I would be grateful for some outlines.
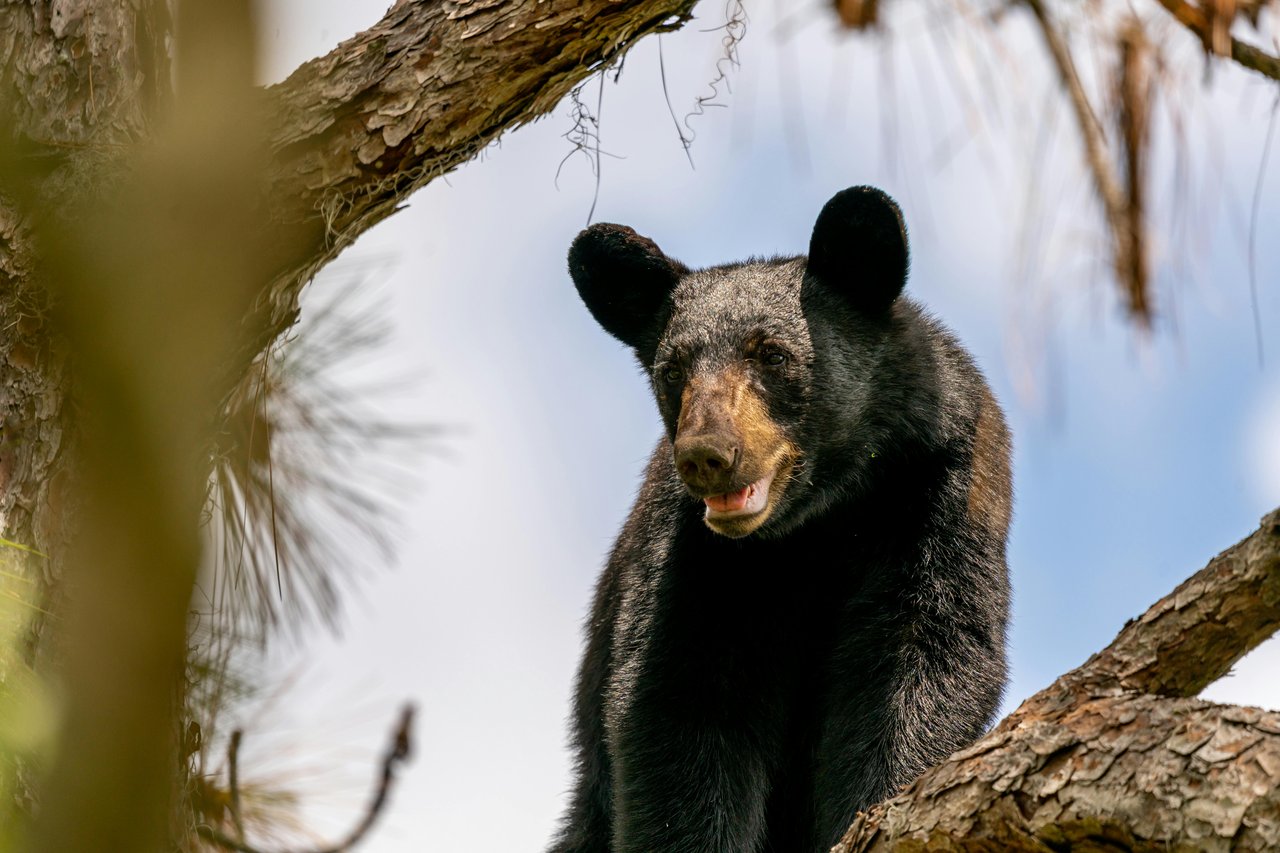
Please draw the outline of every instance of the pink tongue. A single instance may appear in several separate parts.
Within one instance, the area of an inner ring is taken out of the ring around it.
[[[746,506],[752,486],[747,486],[740,490],[730,493],[709,497],[704,499],[705,504],[715,512],[724,512],[740,510]]]

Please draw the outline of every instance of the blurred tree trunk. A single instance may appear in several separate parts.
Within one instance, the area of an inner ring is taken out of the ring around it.
[[[73,498],[69,460],[75,427],[66,417],[69,380],[62,344],[51,337],[49,302],[41,277],[39,253],[31,227],[32,210],[55,216],[123,177],[119,154],[151,134],[157,106],[169,97],[168,18],[164,0],[94,0],[90,2],[25,2],[0,4],[0,124],[7,177],[21,180],[22,187],[0,186],[0,380],[0,527],[5,537],[51,555],[52,560],[29,559],[43,581],[52,583],[69,537],[67,526]]]

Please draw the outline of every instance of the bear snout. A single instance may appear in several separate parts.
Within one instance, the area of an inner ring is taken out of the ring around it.
[[[716,495],[731,491],[740,454],[739,449],[730,437],[714,434],[677,436],[674,449],[675,463],[678,474],[688,487],[700,496]]]

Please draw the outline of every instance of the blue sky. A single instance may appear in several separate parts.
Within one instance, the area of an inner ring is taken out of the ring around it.
[[[753,6],[731,92],[696,120],[691,169],[663,98],[656,39],[630,53],[620,81],[604,85],[601,126],[603,158],[595,220],[628,223],[692,266],[758,254],[802,253],[821,203],[844,186],[874,182],[902,202],[914,242],[910,291],[959,333],[988,376],[1014,427],[1017,501],[1010,553],[1015,589],[1008,708],[1105,644],[1123,624],[1280,505],[1280,164],[1273,160],[1263,187],[1256,269],[1267,367],[1258,364],[1247,273],[1246,226],[1271,103],[1264,87],[1226,68],[1204,90],[1193,45],[1180,54],[1192,87],[1165,108],[1186,117],[1186,226],[1171,224],[1174,155],[1168,123],[1158,123],[1155,186],[1158,325],[1148,339],[1125,323],[1105,274],[1102,234],[1066,112],[1032,32],[1015,23],[1001,30],[999,50],[934,24],[884,44],[836,32],[824,6],[798,6],[779,27],[776,5]],[[569,155],[570,111],[563,105],[554,115],[508,135],[476,161],[412,197],[406,209],[367,235],[314,284],[313,299],[326,299],[355,281],[381,304],[396,332],[377,360],[346,377],[354,383],[409,378],[408,390],[383,399],[388,413],[450,427],[437,452],[408,459],[421,485],[394,525],[400,541],[398,566],[356,566],[370,580],[352,603],[341,639],[320,634],[275,651],[269,672],[290,684],[270,709],[247,709],[243,771],[296,776],[315,831],[336,837],[362,805],[382,739],[403,699],[420,705],[419,750],[369,851],[541,849],[550,835],[568,785],[565,717],[590,588],[639,482],[639,470],[659,432],[654,408],[630,355],[592,323],[565,274],[564,252],[586,220],[597,185],[587,158]],[[270,80],[379,18],[383,2],[273,0],[264,30]],[[672,106],[682,117],[715,74],[723,9],[713,2],[662,45]],[[1209,696],[1280,708],[1280,653],[1273,643],[1251,656]],[[904,35],[936,19],[914,5],[890,21]],[[594,81],[583,97],[594,109],[599,92]]]

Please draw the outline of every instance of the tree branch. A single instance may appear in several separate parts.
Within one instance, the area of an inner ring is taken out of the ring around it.
[[[229,811],[236,834],[235,839],[240,842],[244,842],[245,832],[242,814],[239,785],[238,756],[243,734],[242,729],[236,729],[231,733],[227,753],[228,765]]]
[[[1130,314],[1146,326],[1150,321],[1150,305],[1146,297],[1146,282],[1134,276],[1145,268],[1141,257],[1133,254],[1142,252],[1141,226],[1110,163],[1104,131],[1079,77],[1066,40],[1053,21],[1041,0],[1023,0],[1035,16],[1063,86],[1069,97],[1084,146],[1087,163],[1112,236],[1112,258],[1116,277],[1129,295]]]
[[[1280,58],[1227,35],[1230,45],[1230,57],[1241,66],[1280,82]],[[1159,4],[1167,10],[1178,22],[1198,36],[1206,45],[1210,44],[1213,37],[1213,29],[1208,18],[1202,10],[1184,0],[1158,0]]]
[[[1150,608],[1142,617],[1127,624],[1107,648],[1090,658],[1076,673],[1093,679],[1114,678],[1124,689],[1168,696],[1193,697],[1227,673],[1234,663],[1274,633],[1280,622],[1280,509],[1264,518],[1258,531],[1215,557],[1210,563]]]
[[[477,0],[471,3],[430,0],[399,0],[377,25],[340,45],[328,55],[304,64],[282,83],[265,90],[268,137],[274,156],[269,201],[272,220],[284,231],[276,279],[261,297],[254,320],[259,343],[265,343],[294,322],[300,288],[324,265],[369,228],[401,208],[409,194],[465,162],[506,131],[549,113],[572,88],[617,59],[645,34],[674,29],[689,18],[694,0]]]
[[[1223,553],[1121,631],[1112,645],[1028,700],[984,738],[924,774],[898,796],[860,815],[835,853],[892,850],[904,846],[915,851],[989,849],[1018,851],[1119,850],[1271,850],[1280,848],[1280,713],[1215,704],[1188,697],[1205,687],[1280,626],[1280,512],[1265,516],[1258,531]]]
[[[1143,694],[1122,694],[1114,696],[1079,696],[1053,714],[1015,713],[978,743],[922,776],[900,795],[860,816],[833,853],[861,853],[902,849],[917,851],[1140,851],[1274,850],[1280,848],[1280,714],[1186,699],[1169,700]]]
[[[412,730],[413,706],[405,706],[382,760],[378,785],[371,801],[360,821],[343,840],[336,845],[307,849],[305,853],[342,853],[353,848],[363,840],[380,815],[387,801],[397,766],[410,756],[412,745]],[[263,853],[262,849],[249,844],[242,838],[233,838],[210,826],[200,825],[196,830],[202,838],[234,853]],[[230,792],[234,801],[238,799],[238,792],[233,778]],[[238,818],[233,816],[242,837],[243,831]],[[235,741],[238,747],[238,737]]]

